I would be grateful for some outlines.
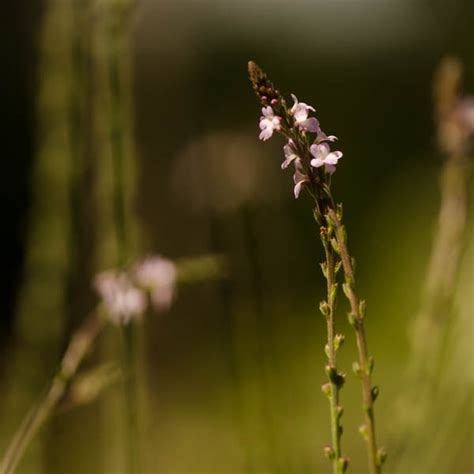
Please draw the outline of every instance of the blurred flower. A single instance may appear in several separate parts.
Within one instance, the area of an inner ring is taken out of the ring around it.
[[[331,152],[328,143],[322,143],[320,144],[314,144],[310,147],[310,151],[314,158],[310,163],[312,167],[318,168],[324,165],[326,173],[332,174],[336,169],[336,165],[338,161],[343,155],[341,151]]]
[[[462,99],[459,103],[456,111],[460,121],[466,131],[470,135],[474,135],[474,96],[467,96]]]
[[[273,134],[274,130],[280,130],[280,117],[275,116],[273,110],[271,106],[267,106],[262,108],[262,116],[260,119],[260,124],[259,124],[261,131],[259,138],[264,141],[269,139]]]
[[[294,161],[299,159],[299,157],[295,154],[294,149],[294,145],[295,147],[293,140],[290,139],[288,143],[283,147],[284,151],[285,159],[282,163],[280,168],[285,169]]]
[[[172,302],[175,292],[177,272],[175,264],[171,261],[160,256],[153,256],[145,259],[135,267],[134,273],[136,284],[150,292],[151,297],[151,301],[156,310],[165,310],[169,308]]]
[[[121,325],[129,324],[132,320],[140,320],[147,306],[146,297],[143,291],[135,286],[129,277],[125,272],[120,272],[111,270],[98,274],[94,280],[94,287],[103,301],[107,310],[109,318],[114,324]]]
[[[295,166],[296,170],[293,176],[293,180],[295,185],[294,188],[294,194],[296,200],[298,198],[304,183],[309,182],[309,179],[307,175],[303,173],[303,169],[301,164],[298,160],[296,163],[295,161]]]
[[[290,112],[294,119],[296,124],[300,129],[311,132],[318,132],[320,127],[319,122],[316,118],[312,117],[308,118],[309,111],[315,112],[314,108],[302,102],[298,102],[297,98],[293,93],[291,95],[294,101],[294,105],[292,107]]]

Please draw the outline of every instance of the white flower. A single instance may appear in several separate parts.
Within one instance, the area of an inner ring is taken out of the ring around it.
[[[274,130],[280,130],[280,117],[274,115],[274,112],[271,106],[267,106],[262,108],[262,117],[260,118],[260,122],[259,126],[261,131],[259,138],[264,141],[269,139],[273,134]]]
[[[177,272],[175,264],[171,261],[160,256],[154,256],[147,258],[136,266],[134,272],[135,279],[138,285],[150,291],[151,300],[156,310],[164,310],[169,308],[172,302],[175,292]]]
[[[334,173],[338,161],[343,155],[341,151],[331,152],[328,143],[322,143],[320,144],[313,144],[310,148],[311,153],[314,157],[310,163],[312,167],[318,168],[324,165],[325,167],[325,171],[330,174]]]
[[[293,140],[290,139],[288,143],[283,147],[284,151],[285,159],[282,163],[281,166],[282,169],[286,169],[293,161],[301,159],[295,154],[294,149],[294,144]]]
[[[294,118],[296,125],[303,130],[311,132],[318,132],[320,128],[319,122],[316,118],[312,117],[308,118],[309,111],[315,112],[314,108],[302,102],[298,102],[297,98],[293,93],[291,95],[294,101],[294,105],[292,107],[290,112]]]
[[[294,194],[296,200],[298,198],[304,184],[304,183],[309,182],[309,179],[307,175],[303,173],[303,169],[300,160],[296,161],[295,162],[295,168],[296,168],[295,172],[293,176],[293,180],[295,185],[294,188]]]
[[[109,319],[115,324],[120,325],[124,325],[133,320],[140,320],[147,306],[146,298],[144,292],[135,286],[126,273],[114,271],[107,271],[97,275],[94,280],[94,287],[102,299],[108,312]]]

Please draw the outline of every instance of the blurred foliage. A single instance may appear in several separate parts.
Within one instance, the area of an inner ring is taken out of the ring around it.
[[[376,408],[379,438],[389,453],[386,471],[407,474],[472,472],[472,397],[474,378],[472,344],[474,241],[469,236],[446,345],[439,392],[433,396],[431,418],[415,441],[422,457],[390,459],[396,442],[393,404],[401,390],[409,352],[407,331],[418,308],[439,205],[438,176],[442,161],[436,148],[431,99],[432,75],[439,60],[447,51],[457,54],[465,64],[465,89],[474,91],[474,4],[468,0],[304,1],[140,1],[130,13],[132,82],[133,116],[125,117],[129,134],[137,139],[135,155],[130,142],[129,203],[129,231],[135,234],[130,258],[152,252],[175,258],[216,252],[227,259],[228,278],[180,289],[178,301],[167,315],[148,318],[140,338],[141,350],[141,450],[144,473],[329,472],[321,449],[329,440],[329,417],[320,386],[324,381],[324,323],[316,307],[325,290],[318,263],[323,256],[307,200],[293,201],[290,174],[279,171],[283,153],[278,138],[262,145],[258,140],[258,110],[246,77],[246,61],[254,59],[261,63],[286,95],[294,91],[300,99],[315,106],[324,129],[339,136],[344,157],[334,179],[335,194],[344,204],[350,245],[358,263],[358,286],[368,302],[367,336],[376,361],[375,381],[381,389]],[[19,80],[29,74],[38,79],[25,93],[36,106],[36,121],[11,130],[17,142],[35,131],[34,146],[10,149],[4,181],[15,210],[5,233],[17,250],[8,275],[12,279],[21,265],[21,283],[9,286],[12,295],[18,294],[12,333],[4,323],[8,349],[2,376],[0,450],[53,372],[66,340],[84,308],[95,301],[90,289],[90,273],[112,265],[116,256],[111,196],[111,154],[107,124],[111,96],[106,69],[107,0],[44,2],[42,18],[34,8],[19,10],[18,25],[41,24],[41,38],[18,27],[15,38],[29,43],[18,62],[33,54],[39,58],[39,68],[18,68]],[[18,472],[37,473],[123,472],[123,404],[120,380],[91,404],[59,413],[32,446]],[[342,395],[345,411],[343,444],[354,472],[365,472],[365,450],[357,429],[361,421],[359,382],[350,374]],[[122,352],[118,333],[111,329],[89,362],[116,363]],[[350,373],[355,343],[350,336],[340,353],[342,369]],[[345,304],[341,302],[337,312],[347,335]],[[9,101],[2,120],[16,108],[28,105]],[[74,43],[82,53],[80,65],[74,63]],[[75,297],[68,300],[67,286],[72,278]],[[17,202],[29,195],[29,212]],[[22,235],[18,223],[28,218],[29,225]],[[75,99],[78,123],[70,124]],[[13,189],[7,176],[22,177]]]

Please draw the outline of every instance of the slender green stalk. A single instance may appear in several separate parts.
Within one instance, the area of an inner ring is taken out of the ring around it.
[[[329,380],[327,384],[323,385],[323,392],[328,396],[330,408],[331,431],[332,447],[325,448],[325,454],[332,462],[334,474],[341,474],[345,471],[348,462],[347,459],[342,457],[341,444],[342,428],[340,421],[343,412],[343,408],[339,404],[339,392],[344,383],[344,375],[337,373],[336,354],[338,349],[345,338],[340,334],[336,334],[336,321],[335,310],[337,289],[336,276],[337,271],[336,260],[336,256],[330,242],[332,230],[328,225],[321,227],[320,231],[321,239],[325,252],[325,261],[322,265],[322,270],[327,282],[327,300],[322,302],[320,308],[322,313],[326,320],[327,328],[327,343],[325,349],[328,360],[328,364],[326,370]]]
[[[72,337],[61,362],[60,367],[53,379],[50,386],[38,402],[28,413],[12,439],[0,463],[0,474],[9,474],[14,472],[27,447],[38,431],[51,414],[64,394],[69,383],[75,375],[80,364],[94,341],[104,326],[104,320],[95,313],[87,318]]]
[[[363,404],[365,423],[359,428],[367,443],[367,450],[369,461],[369,473],[374,474],[381,473],[381,466],[385,458],[384,450],[377,451],[374,412],[374,402],[378,394],[378,388],[371,385],[371,376],[373,369],[373,357],[369,355],[364,325],[365,307],[365,301],[358,298],[355,289],[355,278],[352,258],[349,253],[345,228],[342,222],[341,212],[331,207],[328,211],[328,216],[335,228],[335,246],[341,258],[345,279],[343,286],[344,292],[349,302],[351,310],[349,320],[355,331],[359,358],[359,362],[354,364],[354,372],[360,376],[362,384]]]
[[[124,20],[127,12],[126,5],[111,5],[107,36],[108,42],[108,73],[110,92],[110,108],[109,127],[113,172],[113,208],[117,247],[117,267],[124,267],[129,251],[129,246],[126,217],[127,213],[127,203],[125,183],[125,143],[126,133],[124,120],[126,111],[125,103],[123,50],[126,42],[128,30],[127,31],[128,22]],[[127,424],[127,453],[128,473],[139,473],[139,436],[137,409],[137,388],[136,365],[135,328],[131,325],[123,327],[124,364],[126,376],[125,385],[125,409]]]

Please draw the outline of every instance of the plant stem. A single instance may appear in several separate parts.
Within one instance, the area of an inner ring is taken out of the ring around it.
[[[335,331],[336,331],[335,310],[335,294],[333,297],[333,292],[335,292],[337,287],[335,280],[335,257],[334,252],[329,242],[325,241],[325,237],[321,236],[325,250],[326,262],[327,297],[328,309],[328,313],[326,317],[327,329],[327,354],[329,367],[337,371],[336,360]],[[342,463],[340,462],[341,454],[341,443],[342,427],[339,422],[341,413],[339,403],[339,395],[340,385],[330,380],[331,387],[329,399],[330,407],[332,447],[334,451],[333,466],[333,473],[340,474],[344,473]]]
[[[128,1],[111,8],[108,29],[108,71],[110,91],[110,109],[109,126],[113,172],[113,191],[114,219],[117,247],[117,264],[120,268],[125,265],[129,250],[129,243],[126,218],[127,212],[127,200],[125,184],[125,168],[126,162],[125,145],[126,131],[124,122],[126,113],[124,84],[124,65],[123,61],[128,22],[125,17],[127,11]],[[139,440],[139,431],[137,411],[137,387],[136,364],[137,357],[135,343],[135,329],[131,324],[123,328],[124,366],[126,375],[125,386],[125,408],[127,428],[127,454],[128,472],[132,474],[139,471],[139,458],[138,454]]]
[[[76,373],[79,366],[95,339],[101,331],[104,325],[104,320],[95,314],[86,319],[72,337],[61,362],[60,367],[55,375],[49,388],[38,402],[28,413],[12,439],[0,463],[0,474],[9,474],[14,472],[27,447],[35,435],[49,417],[64,394],[68,384]]]
[[[344,292],[350,304],[351,312],[350,317],[350,321],[354,328],[356,333],[356,339],[359,356],[359,371],[362,383],[363,404],[365,419],[365,426],[360,430],[366,439],[369,464],[369,473],[376,474],[380,473],[381,463],[378,458],[375,428],[374,410],[373,406],[374,402],[374,392],[371,383],[371,376],[373,365],[373,358],[369,356],[367,342],[363,320],[364,316],[361,306],[365,306],[359,299],[355,291],[354,269],[347,245],[346,238],[346,233],[340,217],[333,207],[330,207],[327,214],[335,226],[335,235],[342,264],[345,276]]]

